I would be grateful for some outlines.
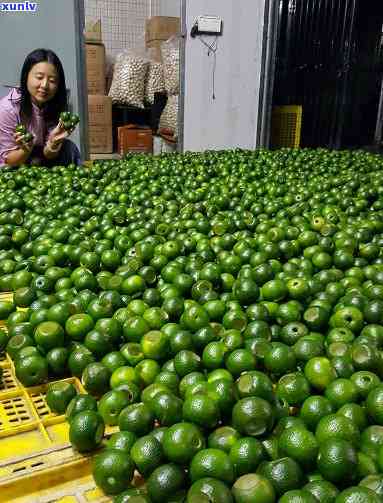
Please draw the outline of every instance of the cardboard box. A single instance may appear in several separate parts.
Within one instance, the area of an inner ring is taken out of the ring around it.
[[[88,118],[89,124],[99,125],[108,124],[112,124],[112,98],[108,96],[98,95],[93,95],[89,94],[88,97]]]
[[[109,96],[95,95],[88,95],[88,112],[89,134],[89,147],[90,153],[109,153],[113,152],[112,125],[112,100]]]
[[[161,43],[164,41],[156,40],[155,41],[149,42],[146,45],[150,59],[157,62],[162,63]]]
[[[93,154],[94,153],[113,153],[112,128],[112,124],[108,125],[89,125],[89,152]]]
[[[141,127],[134,125],[128,125],[126,126],[118,127],[118,153],[122,155],[129,152],[144,153],[152,153],[153,149],[153,139],[152,130],[149,128]]]
[[[99,19],[97,20],[92,20],[86,21],[85,26],[84,32],[85,40],[88,43],[98,43],[98,44],[102,43],[102,39],[101,20]]]
[[[86,60],[87,74],[88,94],[105,94],[106,75],[105,74],[105,48],[103,44],[93,44],[86,43]]]
[[[176,17],[155,16],[146,20],[145,35],[145,40],[147,44],[156,40],[159,41],[163,41],[168,40],[171,36],[180,34],[180,18]]]

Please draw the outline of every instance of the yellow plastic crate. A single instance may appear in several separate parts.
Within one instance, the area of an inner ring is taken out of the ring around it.
[[[112,501],[95,486],[91,471],[91,456],[82,455],[72,449],[69,439],[69,426],[64,415],[53,414],[46,403],[46,394],[49,384],[26,388],[16,378],[13,362],[7,354],[3,353],[0,356],[0,366],[3,372],[0,382],[0,502],[27,503],[65,503],[84,502],[100,503]],[[72,377],[59,380],[72,383],[80,393],[86,393],[79,379]],[[12,293],[0,292],[0,300],[12,300]],[[106,438],[116,431],[118,427],[106,427],[105,434]]]
[[[15,376],[10,365],[7,364],[6,359],[4,364],[0,360],[0,366],[3,370],[3,373],[2,378],[0,381],[0,393],[4,392],[5,391],[13,391],[18,388],[20,387],[20,385]]]
[[[24,387],[16,378],[12,362],[8,358],[1,365],[3,369],[3,375],[0,381],[0,482],[2,478],[2,466],[5,462],[11,466],[13,458],[21,455],[36,454],[56,446],[70,446],[69,435],[69,426],[64,415],[59,415],[50,411],[46,401],[46,394],[49,383],[34,387]],[[70,377],[59,381],[73,383],[79,393],[87,393],[77,377]],[[107,426],[105,432],[106,438],[116,431],[118,431],[118,427]]]
[[[302,112],[302,106],[294,105],[287,106],[274,107],[272,112],[271,133],[271,146],[274,148],[288,147],[289,148],[299,148],[301,136]]]
[[[48,384],[29,388],[24,388],[15,378],[12,367],[5,367],[0,392],[0,482],[19,470],[18,463],[20,457],[24,459],[29,456],[52,450],[57,447],[69,447],[69,427],[64,415],[58,415],[51,412],[45,400]],[[85,392],[79,380],[75,378],[69,378],[62,381],[73,383],[79,392]]]
[[[5,353],[0,353],[0,366],[4,367],[8,367],[12,366],[12,362],[9,356],[4,352]],[[1,387],[0,389],[1,391]]]
[[[85,456],[72,449],[69,440],[69,427],[64,415],[58,415],[51,412],[46,402],[46,394],[49,384],[26,388],[15,378],[13,366],[8,360],[2,365],[4,369],[2,387],[0,387],[0,502],[29,503],[33,502],[40,503],[56,502],[61,503],[84,502],[101,503],[111,501],[96,486],[91,473],[91,455]],[[72,382],[80,393],[85,393],[84,389],[77,378],[72,377],[61,381]],[[117,431],[118,427],[106,427],[106,437]]]
[[[64,415],[58,415],[51,412],[46,402],[46,394],[49,384],[26,388],[16,379],[11,361],[7,355],[0,364],[4,370],[0,386],[0,502],[35,503],[53,502],[64,503],[84,502],[100,503],[112,501],[96,487],[91,472],[91,456],[85,456],[73,450],[69,441],[69,427]],[[84,393],[85,391],[80,381],[74,377],[60,380],[73,383],[79,392]],[[118,427],[106,427],[106,437],[117,431]]]
[[[112,502],[110,498],[104,495],[101,490],[96,487],[91,473],[92,465],[90,456],[84,456],[68,457],[67,449],[56,450],[42,456],[35,456],[20,462],[19,466],[21,471],[0,483],[0,503],[10,502],[15,503],[87,503],[97,503]],[[40,464],[44,464],[44,469],[34,469]]]
[[[0,503],[10,502],[15,503],[102,503],[112,502],[112,498],[104,494],[95,484],[92,475],[92,456],[79,456],[68,461],[60,451],[54,451],[55,462],[42,471],[32,471],[27,467],[20,478],[13,477],[0,484]],[[137,471],[131,486],[138,487],[143,485],[144,481]],[[33,463],[38,463],[39,459],[35,459]]]
[[[13,299],[13,293],[11,292],[0,292],[0,300],[3,301],[12,301]]]

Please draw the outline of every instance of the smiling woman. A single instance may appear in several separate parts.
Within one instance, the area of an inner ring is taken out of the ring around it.
[[[42,62],[34,65],[30,71],[27,78],[27,88],[30,94],[32,101],[38,106],[42,106],[54,97],[57,91],[59,79],[58,72],[53,64],[46,62]]]
[[[41,164],[47,166],[61,164],[65,165],[71,163],[80,164],[80,156],[76,145],[67,139],[74,128],[69,129],[65,128],[60,120],[60,113],[67,111],[67,96],[63,66],[55,53],[46,49],[37,49],[28,55],[22,67],[20,82],[20,87],[11,89],[7,96],[0,100],[0,165],[18,166],[24,164]]]

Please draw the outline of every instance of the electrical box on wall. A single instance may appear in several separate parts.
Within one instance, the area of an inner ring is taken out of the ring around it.
[[[208,16],[202,15],[197,17],[191,31],[191,36],[194,37],[198,35],[213,35],[215,36],[222,35],[222,27],[223,23],[221,18],[214,16]]]

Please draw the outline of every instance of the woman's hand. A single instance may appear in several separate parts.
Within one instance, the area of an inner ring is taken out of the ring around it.
[[[47,146],[53,151],[58,151],[60,148],[64,140],[70,136],[75,129],[77,124],[74,124],[70,127],[64,124],[60,118],[58,125],[50,132],[47,142]]]
[[[44,148],[44,156],[49,159],[52,159],[58,156],[63,143],[66,138],[68,138],[75,128],[67,129],[64,128],[61,120],[58,125],[51,131],[48,137],[46,144]]]
[[[27,153],[29,154],[32,150],[34,145],[33,136],[30,141],[25,141],[24,136],[26,136],[22,133],[16,132],[14,134],[14,139],[16,144]]]
[[[60,122],[50,133],[47,141],[47,145],[50,150],[55,151],[59,149],[66,138],[68,138],[72,131],[73,130],[65,130]]]

